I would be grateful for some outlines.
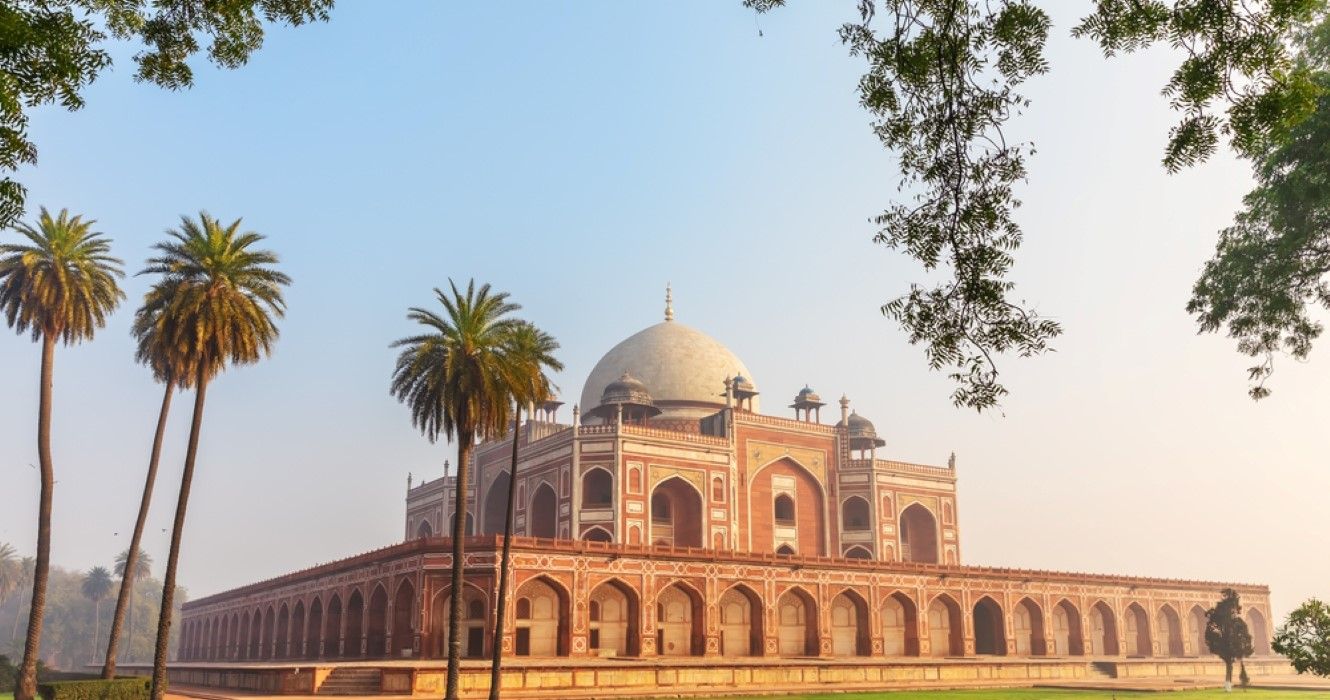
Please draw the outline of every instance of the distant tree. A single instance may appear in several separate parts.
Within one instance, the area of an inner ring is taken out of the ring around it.
[[[54,354],[57,341],[69,345],[91,339],[124,296],[115,280],[123,275],[119,260],[109,255],[109,241],[91,228],[94,222],[70,215],[64,209],[54,218],[43,207],[35,225],[20,224],[15,228],[27,243],[0,243],[0,306],[10,327],[42,344],[37,439],[41,481],[38,514],[38,536],[27,634],[15,700],[32,700],[36,693],[36,665],[38,659],[49,567],[54,471],[50,445]]]
[[[258,233],[241,231],[239,218],[227,226],[202,211],[197,221],[182,216],[180,229],[168,231],[169,240],[155,245],[156,253],[142,273],[160,275],[163,288],[169,290],[170,298],[163,301],[158,331],[167,335],[157,342],[176,348],[193,372],[194,407],[163,585],[152,676],[152,699],[162,700],[166,686],[166,664],[168,657],[181,543],[198,450],[208,383],[229,365],[254,364],[269,355],[279,335],[276,319],[284,315],[283,289],[291,279],[276,268],[277,254],[254,247],[265,238]]]
[[[1314,598],[1303,603],[1289,615],[1285,623],[1277,630],[1273,643],[1273,650],[1288,658],[1298,673],[1310,673],[1317,676],[1330,677],[1330,605]]]
[[[25,557],[19,561],[18,591],[19,596],[12,627],[10,641],[15,641],[20,617],[18,610],[22,607],[24,590],[31,585],[33,576],[35,571],[35,558],[31,557]]]
[[[1253,654],[1253,643],[1251,635],[1243,618],[1239,594],[1234,589],[1224,589],[1221,593],[1221,600],[1206,612],[1207,620],[1205,632],[1205,640],[1210,652],[1222,659],[1225,665],[1225,691],[1231,690],[1233,664]]]
[[[451,604],[449,614],[449,644],[445,700],[457,700],[461,638],[464,544],[470,462],[476,439],[502,433],[511,419],[514,373],[510,339],[521,322],[513,315],[521,306],[510,302],[508,293],[493,293],[488,283],[477,288],[473,279],[463,293],[450,279],[450,293],[435,288],[434,292],[444,314],[413,306],[407,318],[424,327],[421,334],[400,339],[391,345],[401,349],[392,377],[391,393],[410,409],[413,424],[433,443],[441,433],[457,444],[458,453],[452,538]]]
[[[83,92],[112,62],[109,46],[110,39],[142,42],[143,48],[134,57],[138,67],[134,79],[174,90],[193,86],[193,72],[188,62],[207,41],[210,61],[226,69],[242,66],[264,41],[264,21],[295,26],[326,19],[334,0],[233,0],[221,3],[204,0],[172,0],[163,3],[140,0],[16,0],[0,4],[0,25],[3,29],[4,49],[0,54],[0,172],[10,173],[37,160],[37,147],[28,139],[28,110],[53,102],[70,111],[84,106]],[[23,211],[26,189],[10,177],[0,179],[0,228],[5,227]]]
[[[109,593],[114,586],[114,582],[109,571],[105,567],[97,566],[90,570],[83,581],[82,590],[83,596],[94,602],[94,617],[93,658],[99,645],[100,633],[100,603]]]
[[[492,652],[490,700],[498,700],[501,692],[502,638],[504,633],[509,575],[519,449],[518,427],[520,429],[522,405],[544,402],[552,395],[553,385],[546,372],[562,370],[563,364],[553,356],[560,346],[553,337],[529,323],[523,322],[516,327],[508,341],[514,371],[509,383],[514,404],[512,444],[500,574],[495,593],[496,607]]]
[[[18,559],[15,551],[9,543],[0,543],[0,605],[4,604],[12,593],[18,589],[20,572]]]
[[[139,551],[154,491],[167,422],[175,389],[192,387],[195,371],[190,364],[192,359],[174,339],[177,331],[172,324],[176,321],[169,312],[171,302],[176,298],[178,279],[165,277],[152,286],[145,296],[144,302],[136,312],[132,332],[137,342],[136,360],[152,370],[155,379],[163,384],[163,397],[158,416],[139,508],[129,547],[126,553]],[[134,572],[137,557],[127,557],[117,565],[121,568],[121,586],[118,596],[102,672],[102,679],[113,679],[115,675],[120,634],[128,609],[132,607],[133,586],[124,584],[127,577],[122,571]]]
[[[128,618],[127,634],[130,652],[129,658],[133,658],[133,639],[135,626],[134,603],[134,593],[138,584],[151,578],[152,555],[139,548],[137,556],[133,557],[131,564],[130,549],[126,549],[117,555],[114,566],[114,573],[121,583],[120,593],[117,600],[117,605],[108,642],[107,658],[103,667],[103,675],[108,664],[114,670],[114,660],[119,658],[119,638],[121,631],[120,616],[127,614]],[[120,610],[119,597],[126,597],[126,612]],[[126,573],[130,573],[130,583],[126,583]]]
[[[1009,275],[1024,235],[1014,215],[1020,204],[1014,187],[1025,179],[1033,144],[1007,141],[1009,120],[1030,108],[1030,101],[1016,90],[1030,77],[1047,72],[1046,41],[1053,24],[1041,6],[1052,6],[1052,0],[858,0],[858,17],[840,27],[840,40],[868,64],[857,91],[879,141],[899,157],[900,177],[891,187],[908,193],[872,220],[878,228],[874,241],[905,252],[927,271],[943,269],[945,280],[933,286],[916,285],[881,308],[903,327],[911,344],[922,344],[931,369],[951,371],[954,404],[981,410],[995,406],[1007,391],[998,379],[1001,355],[1029,356],[1044,353],[1063,328],[1017,296]],[[1212,156],[1225,134],[1238,154],[1251,158],[1313,112],[1319,89],[1293,59],[1291,37],[1323,11],[1325,0],[1251,0],[1247,2],[1179,0],[1091,0],[1073,35],[1094,40],[1108,57],[1162,44],[1172,47],[1182,60],[1163,91],[1182,118],[1170,132],[1162,163],[1171,173]],[[760,13],[784,5],[787,0],[742,0]]]

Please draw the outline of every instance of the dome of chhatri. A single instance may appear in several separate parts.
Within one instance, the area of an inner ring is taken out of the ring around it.
[[[724,407],[725,380],[736,375],[751,377],[751,373],[741,360],[721,343],[703,332],[673,320],[667,320],[636,333],[611,348],[593,368],[582,390],[581,405],[584,409],[599,405],[606,388],[627,372],[643,385],[665,417],[682,418],[699,418],[707,416]],[[753,411],[758,410],[757,398],[753,398]],[[667,319],[673,319],[671,307],[667,312]]]

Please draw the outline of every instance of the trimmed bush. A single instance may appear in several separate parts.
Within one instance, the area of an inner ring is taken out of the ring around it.
[[[150,696],[151,679],[144,677],[118,678],[114,680],[86,680],[45,683],[38,686],[39,693],[43,700],[146,700]]]

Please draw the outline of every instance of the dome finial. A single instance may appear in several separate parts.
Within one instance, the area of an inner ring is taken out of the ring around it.
[[[672,291],[670,283],[667,283],[666,296],[665,321],[674,321],[674,312],[672,304]]]

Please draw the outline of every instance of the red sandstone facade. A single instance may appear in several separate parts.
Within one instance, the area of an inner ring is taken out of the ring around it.
[[[584,423],[575,406],[572,424],[559,424],[552,404],[509,436],[478,446],[468,498],[464,652],[483,657],[491,650],[499,548],[510,478],[511,439],[521,440],[517,477],[513,584],[502,647],[516,656],[1017,657],[1204,657],[1203,614],[1225,586],[1239,590],[1259,654],[1269,653],[1269,591],[1265,586],[973,567],[962,565],[955,459],[940,467],[877,459],[881,441],[871,423],[842,407],[837,425],[820,423],[821,400],[807,388],[794,401],[796,420],[759,414],[750,380],[702,376],[740,362],[712,340],[673,323],[670,309],[666,321],[626,340],[599,364],[582,399],[601,398]],[[185,604],[179,658],[182,662],[441,657],[445,654],[451,556],[445,533],[456,482],[450,477],[408,487],[404,543]]]

